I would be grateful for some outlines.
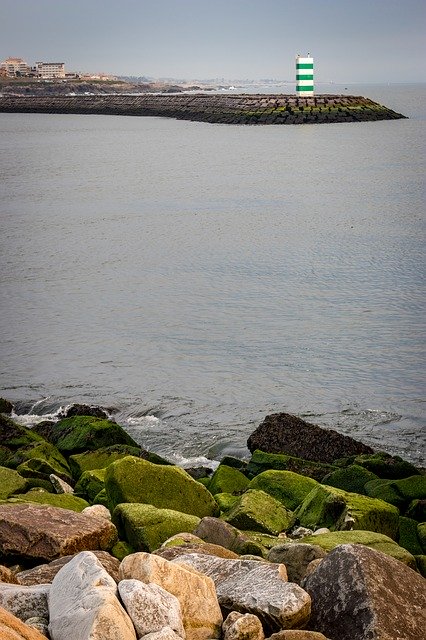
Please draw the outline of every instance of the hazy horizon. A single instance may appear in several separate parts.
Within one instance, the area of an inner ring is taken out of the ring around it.
[[[294,77],[294,55],[311,53],[315,59],[315,82],[333,82],[337,84],[426,82],[424,63],[426,51],[424,28],[426,20],[426,3],[422,0],[407,0],[403,3],[397,0],[360,0],[356,3],[345,0],[307,0],[303,3],[286,0],[266,0],[261,4],[252,0],[217,0],[213,3],[202,0],[74,0],[0,0],[0,18],[2,26],[0,57],[19,56],[31,64],[38,60],[65,62],[67,71],[110,73],[114,75],[185,79],[260,79],[265,78],[291,81]]]

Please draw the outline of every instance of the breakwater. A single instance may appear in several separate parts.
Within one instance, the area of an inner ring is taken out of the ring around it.
[[[356,122],[406,118],[405,116],[362,96],[331,95],[325,94],[307,98],[303,98],[292,95],[240,94],[228,95],[218,94],[150,95],[101,95],[79,96],[0,96],[0,112],[89,114],[168,117],[179,119],[213,123],[234,124],[295,124]]]

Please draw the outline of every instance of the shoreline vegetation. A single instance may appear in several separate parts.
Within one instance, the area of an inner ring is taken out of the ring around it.
[[[44,421],[28,429],[13,419],[13,404],[0,398],[0,637],[33,640],[121,640],[145,638],[149,640],[263,640],[270,637],[274,640],[420,640],[426,624],[426,470],[343,435],[285,413],[269,414],[248,439],[249,461],[225,456],[215,470],[203,466],[184,470],[153,452],[143,449],[100,407],[72,404],[57,421]]]

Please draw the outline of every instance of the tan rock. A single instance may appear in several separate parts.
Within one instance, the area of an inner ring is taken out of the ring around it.
[[[283,630],[272,635],[268,640],[327,640],[326,636],[321,633],[313,631],[301,630]]]
[[[95,504],[84,508],[81,513],[85,515],[89,515],[95,517],[108,520],[111,520],[111,514],[107,507],[103,505],[99,504]]]
[[[242,614],[236,611],[232,611],[227,617],[223,624],[222,630],[224,640],[264,640],[264,633],[262,624],[259,618],[252,614]]]
[[[121,563],[119,573],[120,579],[135,579],[147,583],[155,583],[173,595],[179,600],[182,612],[183,625],[186,633],[187,640],[206,640],[220,637],[221,627],[223,619],[217,598],[214,584],[211,578],[201,574],[197,571],[168,561],[156,555],[141,552],[126,556]]]
[[[275,545],[269,552],[268,560],[272,562],[276,562],[285,564],[288,575],[288,580],[295,583],[300,584],[306,574],[307,568],[310,562],[316,559],[325,557],[327,553],[323,548],[317,545],[294,542]]]
[[[47,584],[52,582],[55,576],[62,567],[75,557],[76,554],[73,555],[63,556],[49,563],[40,565],[33,568],[17,573],[16,576],[17,582],[22,585],[26,585]],[[118,559],[105,551],[93,550],[92,552],[98,559],[103,567],[116,582],[118,582],[118,572],[120,563]]]
[[[46,640],[46,636],[42,635],[39,631],[26,625],[15,616],[1,607],[0,608],[0,636],[1,640]]]
[[[150,633],[144,636],[143,635],[143,640],[180,640],[180,636],[179,636],[169,627],[164,627],[159,631]]]
[[[168,560],[172,560],[178,556],[190,553],[199,553],[207,555],[213,555],[217,557],[232,559],[236,559],[240,557],[237,554],[230,550],[218,545],[207,543],[203,543],[202,545],[196,544],[198,545],[184,544],[161,548],[153,553]]]
[[[18,581],[14,572],[9,569],[9,568],[2,565],[0,565],[0,582],[3,582],[16,584],[19,582]]]
[[[110,522],[65,509],[32,503],[6,504],[0,505],[0,554],[4,556],[19,556],[30,559],[51,560],[63,555],[72,554],[84,549],[99,549],[106,550],[112,547],[117,540],[117,532],[115,526]]]
[[[48,597],[50,585],[44,584],[32,586],[27,586],[3,583],[0,583],[0,606],[7,610],[24,622],[30,617],[37,616],[49,618],[48,607]]]

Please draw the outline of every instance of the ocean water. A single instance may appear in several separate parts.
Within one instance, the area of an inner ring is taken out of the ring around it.
[[[406,120],[347,124],[249,127],[187,122],[163,118],[71,115],[0,114],[0,202],[1,238],[0,395],[15,401],[20,420],[28,425],[74,401],[108,406],[116,419],[144,446],[182,463],[188,459],[218,459],[224,452],[245,457],[247,437],[269,412],[288,411],[424,465],[426,460],[424,376],[425,349],[424,208],[426,89],[425,85],[369,86],[334,87],[332,91],[368,96],[410,117]]]

